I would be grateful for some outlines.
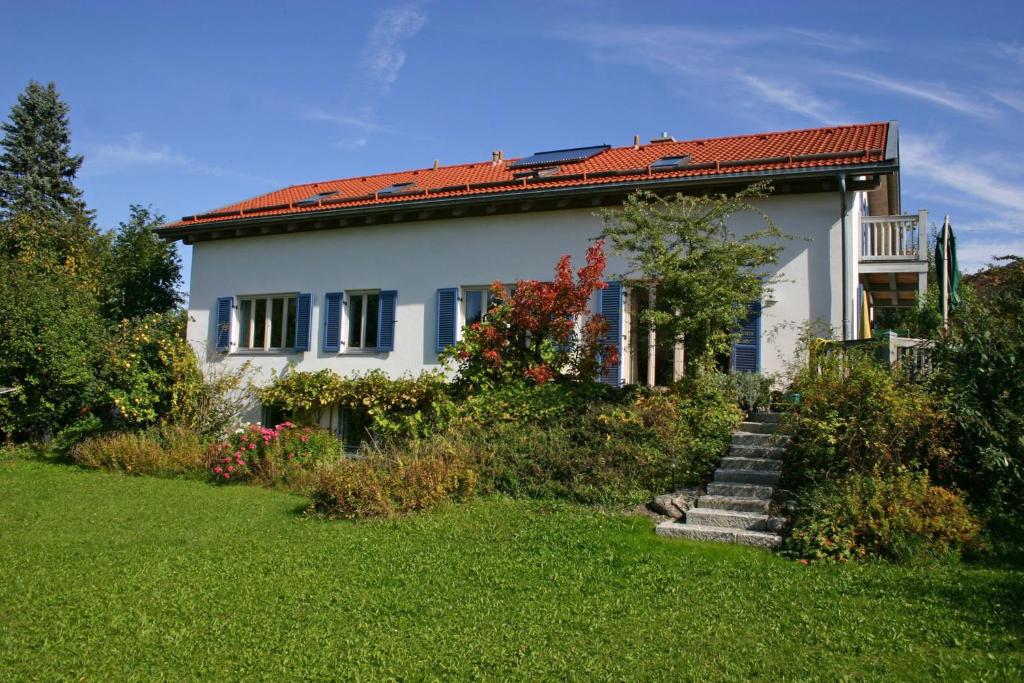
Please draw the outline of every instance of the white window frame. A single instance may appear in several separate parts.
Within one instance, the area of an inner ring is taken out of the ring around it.
[[[237,351],[243,353],[277,353],[286,352],[294,349],[294,342],[291,347],[287,345],[288,338],[289,304],[290,300],[295,302],[295,313],[296,319],[298,311],[298,292],[284,293],[249,295],[238,296],[238,332],[236,346]],[[265,301],[265,307],[263,323],[264,327],[264,343],[262,347],[255,347],[251,345],[255,338],[256,322],[255,316],[256,302],[261,300]],[[278,299],[283,300],[282,320],[278,338],[279,346],[271,345],[273,341],[272,336],[273,302]],[[250,312],[248,324],[247,335],[249,346],[242,346],[242,341],[247,336],[243,333],[242,326],[244,319],[242,314],[243,306],[247,301],[250,305]],[[297,320],[295,322],[296,334],[298,333]]]
[[[378,335],[380,323],[379,319],[380,289],[362,290],[346,291],[344,295],[345,311],[344,342],[343,349],[350,353],[376,353],[380,341],[378,338],[376,344],[371,347],[366,346],[367,301],[369,296],[377,296],[378,311],[377,315]],[[351,337],[352,313],[352,301],[357,298],[362,298],[362,311],[360,323],[360,346],[354,346],[350,343]]]
[[[484,297],[484,309],[481,320],[486,320],[486,311],[490,309],[492,285],[462,285],[460,289],[458,313],[460,318],[458,328],[461,337],[461,329],[468,324],[469,317],[467,309],[469,297],[470,292],[482,292]],[[502,284],[506,300],[509,297],[514,285]]]

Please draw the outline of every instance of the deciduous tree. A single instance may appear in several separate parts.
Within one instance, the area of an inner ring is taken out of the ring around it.
[[[770,193],[768,184],[758,183],[734,195],[692,196],[680,194],[666,198],[647,192],[637,192],[628,197],[622,208],[604,210],[604,238],[609,239],[615,251],[627,259],[629,270],[620,278],[656,287],[656,306],[642,313],[640,324],[655,326],[659,338],[681,341],[685,344],[688,371],[693,371],[708,354],[727,352],[732,330],[745,315],[747,305],[764,297],[772,283],[764,268],[776,262],[786,237],[765,212],[752,202]],[[730,219],[740,214],[752,214],[761,226],[739,235],[730,224]]]

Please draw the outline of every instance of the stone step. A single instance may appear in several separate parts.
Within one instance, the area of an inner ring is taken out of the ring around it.
[[[788,436],[773,434],[766,434],[738,431],[734,431],[731,436],[731,444],[736,445],[775,446],[784,446],[788,444],[790,440]]]
[[[723,527],[762,531],[766,530],[768,515],[748,512],[702,508],[691,508],[686,513],[686,524],[712,527]]]
[[[781,476],[781,472],[766,472],[754,470],[730,469],[720,469],[715,469],[714,478],[714,482],[725,483],[735,483],[765,485],[774,487],[778,484]]]
[[[787,450],[784,446],[743,445],[737,444],[731,444],[729,448],[729,455],[733,456],[759,458],[781,459]]]
[[[720,459],[720,467],[724,469],[736,469],[751,470],[771,472],[777,472],[781,470],[782,460],[756,457],[734,456],[727,456]]]
[[[721,496],[745,498],[763,500],[770,500],[773,494],[773,487],[769,486],[727,482],[712,482],[707,485],[707,494],[715,496]]]
[[[696,502],[696,508],[704,508],[739,511],[746,512],[767,513],[770,503],[770,499],[766,498],[752,498],[731,496],[711,495],[706,495],[700,497]]]
[[[656,530],[657,534],[665,537],[704,541],[732,543],[769,549],[775,549],[781,546],[782,540],[781,536],[772,533],[722,527],[709,527],[691,524],[684,524],[669,521],[657,525]]]
[[[747,417],[747,420],[751,422],[768,423],[777,424],[781,422],[783,414],[781,413],[776,413],[760,411],[750,413]]]
[[[738,430],[741,431],[750,433],[773,434],[777,433],[779,425],[775,423],[767,423],[744,421],[738,426]]]

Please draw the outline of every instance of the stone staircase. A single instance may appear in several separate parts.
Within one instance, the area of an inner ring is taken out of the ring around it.
[[[750,414],[733,434],[728,454],[721,458],[712,482],[707,485],[706,495],[700,496],[693,507],[686,511],[684,519],[657,524],[656,533],[663,536],[697,540],[727,542],[773,549],[780,547],[782,539],[778,532],[786,525],[786,518],[770,515],[772,497],[781,477],[782,456],[790,438],[778,434],[780,414],[759,412]]]

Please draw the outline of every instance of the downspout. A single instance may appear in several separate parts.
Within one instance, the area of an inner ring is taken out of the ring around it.
[[[840,195],[841,217],[841,247],[842,269],[842,337],[844,341],[848,340],[849,319],[848,308],[848,279],[847,272],[848,268],[847,264],[846,221],[847,209],[846,186],[846,176],[840,173],[838,180]]]

